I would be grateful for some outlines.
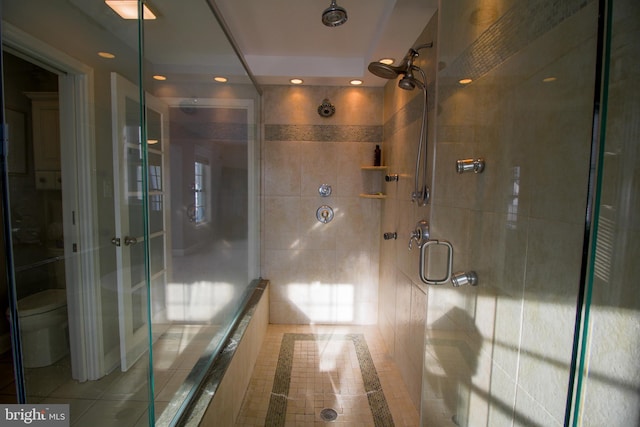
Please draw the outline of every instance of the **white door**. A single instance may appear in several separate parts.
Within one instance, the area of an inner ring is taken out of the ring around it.
[[[111,73],[113,122],[115,221],[114,243],[117,247],[118,308],[120,339],[121,370],[127,371],[149,347],[149,318],[162,316],[164,309],[164,290],[167,274],[167,235],[166,230],[168,205],[165,191],[167,179],[165,175],[166,167],[164,156],[168,133],[165,128],[168,120],[168,108],[156,98],[145,94],[148,145],[147,156],[148,172],[143,170],[142,132],[140,112],[139,91],[137,86],[115,73]],[[143,173],[147,173],[149,201],[146,219],[143,204]],[[148,243],[149,275],[148,282],[145,267],[145,243]],[[145,226],[149,229],[149,242],[145,242]]]

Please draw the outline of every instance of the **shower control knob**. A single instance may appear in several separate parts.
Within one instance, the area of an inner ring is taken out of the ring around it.
[[[412,248],[413,241],[415,241],[418,247],[421,247],[423,243],[429,240],[430,236],[430,231],[428,222],[425,220],[421,220],[416,224],[416,228],[410,233],[409,246],[410,251]]]
[[[330,196],[332,192],[332,188],[331,185],[327,184],[323,184],[319,187],[318,191],[321,197],[326,197]]]
[[[317,209],[316,213],[316,217],[318,221],[325,224],[329,222],[333,219],[334,215],[334,211],[333,210],[330,206],[326,205],[322,205]]]

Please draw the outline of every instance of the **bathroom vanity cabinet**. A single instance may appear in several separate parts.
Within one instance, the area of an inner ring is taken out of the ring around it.
[[[31,99],[32,127],[34,158],[35,186],[39,190],[61,190],[60,141],[59,106],[57,92],[29,92],[25,94]]]

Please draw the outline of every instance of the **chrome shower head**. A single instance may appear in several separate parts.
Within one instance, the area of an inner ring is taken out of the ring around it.
[[[398,83],[398,87],[405,90],[414,90],[416,86],[424,90],[425,88],[424,84],[413,76],[413,75],[410,71],[404,75],[402,79],[400,79]],[[413,67],[416,68],[418,67]]]
[[[336,0],[331,0],[331,3],[329,7],[323,11],[322,16],[322,22],[325,26],[332,27],[340,26],[346,22],[348,18],[347,14],[346,9],[337,5]]]

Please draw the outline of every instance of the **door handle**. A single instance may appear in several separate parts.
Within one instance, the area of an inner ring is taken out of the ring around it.
[[[111,239],[111,243],[116,246],[119,247],[121,246],[121,239],[116,237],[114,237]]]
[[[135,237],[125,236],[124,241],[125,246],[133,245],[137,244],[137,240]]]

